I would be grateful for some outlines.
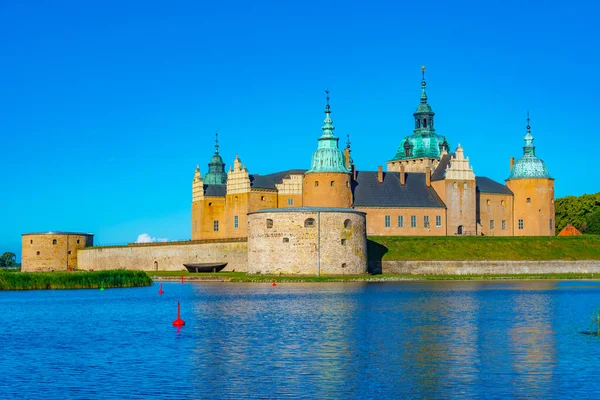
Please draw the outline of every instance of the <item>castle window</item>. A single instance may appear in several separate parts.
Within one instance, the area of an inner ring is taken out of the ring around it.
[[[306,227],[314,227],[315,225],[315,219],[313,218],[309,218],[305,220],[304,225]]]
[[[348,187],[350,187],[349,181],[346,181],[346,187],[350,188]]]
[[[493,230],[495,225],[495,224],[494,220],[490,220],[490,230]]]
[[[346,219],[344,222],[344,228],[349,228],[351,226],[351,222],[350,219]]]
[[[239,220],[238,216],[234,216],[234,228],[238,228],[239,224]]]
[[[234,198],[234,202],[238,202],[238,196],[235,196]]]
[[[39,256],[40,255],[40,251],[37,251],[36,254],[37,255]]]
[[[214,204],[211,202],[209,202],[208,205],[210,207]]]
[[[415,228],[417,225],[417,217],[414,215],[413,215],[410,217],[411,221],[411,228]]]
[[[505,202],[503,199],[501,202],[501,206],[504,207],[505,206]]]
[[[342,269],[344,269],[348,266],[347,265],[346,263],[342,263],[341,266]]]
[[[288,198],[287,202],[288,204],[289,205],[293,205],[294,203],[293,198]]]
[[[440,216],[436,216],[436,227],[439,228],[442,226],[442,217]]]
[[[271,219],[267,219],[266,222],[266,228],[271,229],[269,228],[273,228],[273,220]]]
[[[33,244],[33,240],[30,240],[30,244]]]
[[[527,203],[531,203],[531,198],[527,198],[526,201]]]
[[[69,256],[71,254],[71,250],[69,250],[68,252]]]
[[[490,207],[491,201],[489,199],[488,199],[486,203],[488,207],[489,205]]]
[[[344,246],[346,245],[346,239],[341,239],[341,245]]]
[[[523,219],[519,219],[518,222],[518,228],[519,230],[523,230],[524,228],[524,221]]]
[[[502,220],[501,224],[501,228],[502,230],[506,230],[506,220]]]
[[[391,226],[391,217],[388,215],[387,214],[384,218],[385,226],[387,228]]]
[[[57,240],[55,239],[53,239],[52,244],[55,245],[57,244]]]
[[[421,127],[420,119],[417,119],[416,124],[417,126],[416,127],[417,129]]]
[[[80,239],[77,239],[77,244],[80,244]]]
[[[213,228],[214,232],[218,232],[219,230],[219,221],[217,220],[216,219],[213,223]]]
[[[320,182],[316,181],[315,180],[314,187],[318,187],[319,185],[319,183]]]
[[[429,222],[429,216],[424,216],[424,226],[425,228],[429,228],[430,227]]]
[[[260,200],[263,201],[265,201],[265,196],[261,196]]]
[[[398,218],[397,223],[398,227],[402,228],[404,224],[403,217],[404,216],[398,216]]]
[[[553,223],[553,219],[551,219],[553,218],[549,219],[549,229],[552,230],[553,230],[554,226]]]
[[[457,182],[454,182],[453,185],[453,189],[455,189],[455,191],[458,187],[458,186]]]
[[[463,189],[466,190],[468,189],[468,184],[465,182],[463,185]]]
[[[423,127],[426,128],[427,128],[427,119],[423,119]]]
[[[335,186],[335,182],[333,181],[331,181],[330,184],[331,187],[334,187]]]
[[[289,238],[285,237],[283,239],[283,243],[289,243]]]

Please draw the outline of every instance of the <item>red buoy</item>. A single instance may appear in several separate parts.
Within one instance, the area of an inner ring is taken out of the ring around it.
[[[160,284],[160,288],[158,294],[161,295],[164,293],[164,292],[162,288],[162,281]]]
[[[181,326],[185,325],[185,323],[180,317],[180,303],[178,300],[178,312],[177,319],[171,323],[175,326],[181,327]]]
[[[272,286],[276,286],[276,282],[274,278],[272,280]]]
[[[181,279],[181,283],[184,284],[184,277],[182,274]]]

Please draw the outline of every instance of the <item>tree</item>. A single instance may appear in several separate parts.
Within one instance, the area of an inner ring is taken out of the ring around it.
[[[0,256],[0,268],[14,268],[17,266],[16,261],[16,255],[10,252],[6,252]]]
[[[592,213],[588,215],[586,222],[586,233],[600,235],[600,207],[599,209]]]
[[[572,224],[583,233],[587,233],[589,229],[589,222],[588,217],[596,211],[600,209],[600,193],[594,194],[585,194],[579,197],[571,196],[556,199],[555,203],[556,225],[556,232],[560,232],[568,223]]]

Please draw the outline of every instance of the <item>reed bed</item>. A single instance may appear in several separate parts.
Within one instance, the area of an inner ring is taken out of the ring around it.
[[[81,272],[12,272],[4,271],[0,272],[0,290],[36,290],[59,289],[80,289],[123,288],[144,286],[148,286],[152,284],[152,280],[145,272],[141,271],[111,270],[113,271]]]

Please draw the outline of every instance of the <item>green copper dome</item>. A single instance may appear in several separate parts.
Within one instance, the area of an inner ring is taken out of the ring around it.
[[[334,128],[332,120],[330,116],[329,93],[327,90],[327,101],[325,113],[326,115],[322,129],[323,132],[321,136],[318,140],[318,149],[313,153],[311,167],[306,173],[323,172],[334,172],[349,173],[350,171],[346,168],[344,154],[338,147],[339,138],[335,137],[333,133]]]
[[[538,178],[544,178],[549,179],[551,178],[546,165],[543,160],[535,156],[535,147],[532,142],[533,142],[534,138],[530,131],[529,116],[528,119],[527,132],[524,138],[525,142],[525,146],[523,148],[523,157],[515,162],[512,168],[509,176],[507,180],[515,179]]]
[[[227,175],[225,171],[225,165],[218,151],[219,146],[218,143],[218,134],[217,134],[215,146],[215,152],[209,164],[209,171],[205,175],[204,180],[204,184],[211,185],[222,185],[226,184],[227,180]]]
[[[424,67],[422,67],[422,73],[423,75],[421,84],[422,90],[420,99],[421,101],[413,115],[415,119],[415,127],[412,135],[405,137],[402,141],[392,161],[401,160],[406,160],[418,158],[432,158],[439,159],[443,150],[448,152],[449,146],[446,138],[435,133],[434,122],[434,113],[431,107],[427,102],[426,85],[424,74]]]

